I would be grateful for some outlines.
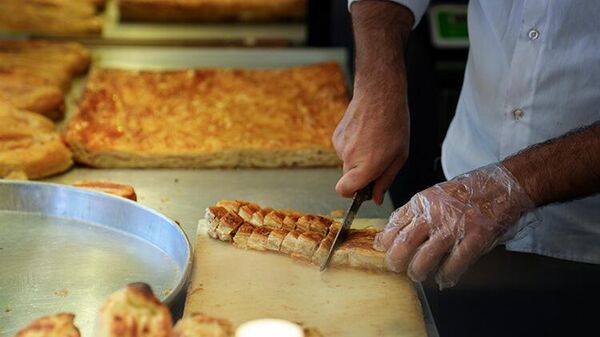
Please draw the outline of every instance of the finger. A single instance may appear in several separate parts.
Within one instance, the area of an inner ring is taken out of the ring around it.
[[[402,272],[406,271],[409,263],[418,249],[427,239],[429,235],[429,225],[425,222],[415,218],[411,223],[399,232],[386,254],[385,261],[388,269],[395,272]]]
[[[412,220],[413,216],[409,209],[410,207],[408,203],[393,212],[384,230],[376,235],[373,246],[376,250],[381,251],[387,251],[391,246],[393,242],[399,231],[409,224]]]
[[[335,188],[337,193],[345,197],[352,197],[355,192],[362,188],[366,186],[380,174],[363,164],[358,164],[349,169],[340,179],[337,184]]]
[[[442,260],[451,250],[455,241],[454,237],[446,231],[437,231],[419,248],[409,265],[407,273],[408,275],[413,281],[418,282],[424,281],[433,270],[439,266]]]
[[[490,239],[480,233],[473,231],[467,233],[464,239],[456,244],[454,246],[450,254],[439,270],[435,279],[441,289],[448,288],[454,286],[462,275],[485,251],[485,247],[489,245]]]
[[[406,160],[404,156],[398,156],[384,172],[376,180],[373,190],[373,201],[380,206],[383,202],[385,193],[389,188],[392,184],[397,174],[404,164]]]

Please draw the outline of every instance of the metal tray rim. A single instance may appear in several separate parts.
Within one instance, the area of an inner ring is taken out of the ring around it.
[[[163,302],[169,306],[173,304],[181,293],[185,288],[191,274],[193,254],[192,247],[188,237],[179,224],[161,213],[153,209],[128,199],[108,194],[61,184],[53,183],[30,181],[22,181],[0,180],[0,184],[7,185],[51,186],[57,188],[69,190],[78,193],[91,196],[95,198],[111,198],[120,202],[128,203],[134,207],[140,208],[143,210],[161,218],[174,227],[177,232],[182,236],[186,244],[186,249],[188,257],[183,270],[182,271],[182,276],[176,286],[164,300]],[[81,221],[86,219],[77,219]]]

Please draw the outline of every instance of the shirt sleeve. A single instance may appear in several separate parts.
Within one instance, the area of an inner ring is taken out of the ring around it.
[[[413,13],[415,20],[413,27],[413,30],[417,26],[428,7],[430,0],[386,0],[395,3],[402,5],[406,7]],[[352,4],[362,0],[348,0],[348,9],[351,10]]]

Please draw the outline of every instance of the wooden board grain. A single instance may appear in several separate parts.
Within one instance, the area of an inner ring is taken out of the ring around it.
[[[232,320],[236,325],[257,318],[282,318],[318,328],[326,337],[371,337],[416,337],[427,336],[420,303],[412,283],[405,276],[391,273],[375,273],[353,270],[330,269],[323,273],[319,272],[318,267],[291,260],[285,256],[269,253],[242,250],[207,237],[205,230],[205,222],[200,220],[196,244],[194,266],[184,315],[199,312]],[[353,227],[357,228],[382,224],[381,220],[356,219]]]

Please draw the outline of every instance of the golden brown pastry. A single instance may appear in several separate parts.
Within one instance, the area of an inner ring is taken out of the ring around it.
[[[51,121],[39,115],[29,112],[20,110],[0,101],[0,176],[3,177],[15,171],[23,171],[28,178],[36,179],[62,172],[71,167],[72,163],[70,151],[63,143],[58,133],[54,132],[54,127]]]
[[[113,182],[103,181],[78,181],[73,184],[73,186],[96,191],[110,194],[118,196],[135,201],[137,201],[137,196],[133,186]]]
[[[172,324],[171,315],[167,307],[156,298],[148,285],[141,283],[130,284],[124,289],[118,291],[109,296],[100,309],[95,326],[94,337],[170,337],[172,332]]]
[[[196,21],[207,22],[230,21],[259,22],[267,21],[298,20],[304,18],[306,13],[307,0],[230,0],[226,1],[220,0],[119,0],[119,7],[121,16],[124,20],[145,21]]]
[[[15,337],[80,337],[79,329],[74,324],[74,315],[70,313],[60,313],[55,315],[40,318],[33,321],[28,325],[17,332]]]
[[[278,252],[279,252],[283,241],[285,237],[289,232],[288,230],[282,229],[275,229],[270,232],[266,246],[266,249],[271,251]]]
[[[263,251],[267,250],[267,246],[268,238],[270,234],[271,230],[265,227],[256,227],[250,236],[247,242],[247,248],[254,250]]]
[[[92,69],[76,114],[67,126],[64,135],[77,161],[95,167],[165,167],[188,168],[241,167],[293,167],[338,166],[340,161],[332,146],[331,137],[348,104],[348,95],[343,72],[338,64],[331,62],[284,69],[255,70],[235,69],[201,69],[182,71],[139,71],[108,69]]]
[[[318,232],[305,232],[300,235],[297,240],[294,249],[291,254],[293,257],[308,261],[312,260],[313,255],[319,246],[319,245],[323,239],[323,235]]]
[[[233,236],[240,225],[244,222],[242,218],[232,211],[228,211],[224,216],[219,219],[219,225],[216,230],[217,235],[219,240],[223,241],[232,242],[233,240]]]
[[[248,241],[250,237],[256,228],[255,226],[249,223],[245,222],[238,228],[238,229],[233,239],[233,245],[239,248],[244,249],[248,249]]]
[[[203,314],[194,313],[189,316],[185,317],[178,321],[173,329],[172,337],[233,337],[234,333],[233,325],[230,321],[223,319],[211,317]]]

